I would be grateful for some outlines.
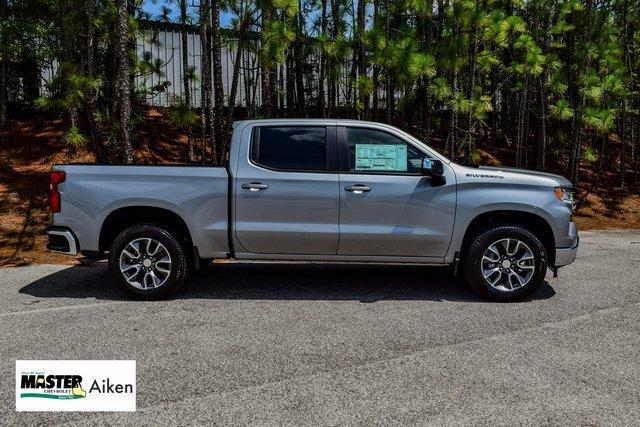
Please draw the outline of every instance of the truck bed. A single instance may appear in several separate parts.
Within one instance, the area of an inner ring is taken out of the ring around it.
[[[223,166],[117,165],[64,164],[52,166],[54,171],[65,171],[66,179],[58,188],[62,196],[62,210],[54,215],[54,225],[72,228],[77,238],[80,250],[84,252],[100,252],[100,231],[105,220],[121,208],[135,209],[135,205],[165,209],[178,215],[187,226],[202,257],[224,257],[228,252],[228,206],[229,174]]]

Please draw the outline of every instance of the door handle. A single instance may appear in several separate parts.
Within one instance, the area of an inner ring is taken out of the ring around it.
[[[365,192],[370,192],[372,188],[369,186],[364,185],[360,184],[356,184],[356,185],[344,187],[346,191],[352,192],[355,194],[362,194]]]
[[[267,184],[263,184],[259,182],[253,182],[251,183],[246,183],[241,186],[243,189],[247,189],[253,192],[255,192],[269,188]]]

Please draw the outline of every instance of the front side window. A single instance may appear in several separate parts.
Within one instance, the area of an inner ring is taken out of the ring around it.
[[[370,129],[358,128],[347,128],[347,142],[349,154],[349,170],[353,172],[360,172],[419,173],[421,168],[421,163],[424,156],[421,152],[409,144],[398,138],[385,132]]]
[[[259,127],[259,137],[253,142],[251,160],[257,164],[271,169],[299,171],[324,171],[326,164],[326,127],[299,127],[288,126],[284,127]]]

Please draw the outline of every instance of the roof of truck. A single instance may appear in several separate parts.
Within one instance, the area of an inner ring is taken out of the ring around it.
[[[251,119],[236,121],[233,123],[233,127],[242,124],[272,124],[298,122],[311,122],[331,124],[362,124],[393,127],[385,123],[368,121],[351,119],[320,118],[279,118],[277,119]]]
[[[332,126],[349,125],[356,126],[367,126],[381,128],[385,128],[393,132],[401,134],[414,140],[425,147],[435,157],[447,163],[451,163],[451,160],[429,147],[422,141],[406,132],[391,125],[384,123],[368,121],[349,119],[321,118],[281,118],[277,119],[254,119],[237,121],[232,124],[234,129],[239,126],[264,125],[289,125],[293,123],[299,123]]]

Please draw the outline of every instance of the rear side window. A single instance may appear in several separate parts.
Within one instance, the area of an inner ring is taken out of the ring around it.
[[[324,171],[326,167],[326,127],[294,127],[288,126],[286,127],[261,127],[257,129],[257,134],[252,144],[251,159],[254,163],[271,169],[301,171]]]

